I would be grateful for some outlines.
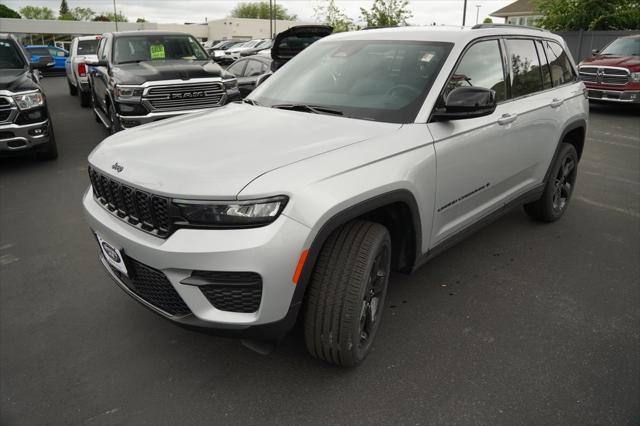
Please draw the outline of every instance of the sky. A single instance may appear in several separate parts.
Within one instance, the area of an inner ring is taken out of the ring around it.
[[[166,23],[201,22],[227,17],[231,10],[241,1],[235,0],[116,0],[117,9],[132,21],[142,17],[151,22]],[[433,23],[449,25],[461,25],[464,0],[409,0],[409,7],[414,16],[408,22],[413,25],[424,25]],[[467,25],[475,24],[477,11],[479,12],[479,22],[493,12],[513,2],[515,0],[468,0],[467,11]],[[315,22],[314,11],[315,6],[326,3],[322,0],[277,0],[277,3],[286,8],[289,13],[296,14],[299,20]],[[360,21],[360,8],[370,9],[374,0],[336,0],[337,6],[356,22]],[[48,7],[58,12],[61,0],[2,0],[3,5],[18,10],[27,5]],[[79,7],[88,7],[97,12],[113,12],[113,0],[67,0],[70,8]],[[500,17],[495,22],[503,22]],[[481,6],[478,10],[475,5]]]

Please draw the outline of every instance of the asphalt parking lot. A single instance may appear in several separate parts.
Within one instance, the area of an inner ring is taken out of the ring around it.
[[[108,133],[68,94],[64,77],[44,79],[61,157],[55,162],[39,162],[29,157],[0,160],[0,424],[84,423],[89,424],[194,424],[198,423],[271,424],[564,424],[639,424],[640,415],[640,113],[631,109],[592,106],[590,128],[572,205],[562,220],[548,226],[530,221],[519,208],[438,257],[411,276],[392,276],[384,320],[371,355],[359,369],[345,370],[326,365],[308,356],[301,339],[292,334],[273,354],[264,357],[243,347],[239,342],[183,330],[157,317],[124,294],[107,276],[97,258],[97,246],[84,221],[79,199],[88,185],[86,156]]]

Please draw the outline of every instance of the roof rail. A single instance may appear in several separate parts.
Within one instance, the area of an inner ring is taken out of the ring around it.
[[[476,29],[499,28],[513,28],[533,30],[541,31],[546,32],[547,30],[541,28],[521,25],[510,24],[490,23],[485,24],[477,24],[472,27],[472,29]]]

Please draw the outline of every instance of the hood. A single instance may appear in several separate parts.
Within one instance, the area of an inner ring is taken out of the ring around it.
[[[195,78],[222,77],[224,73],[221,67],[210,60],[163,60],[161,61],[149,61],[145,62],[116,65],[111,69],[113,76],[117,83],[124,84],[142,84],[149,81],[172,80],[187,80]]]
[[[118,179],[160,195],[182,198],[205,199],[233,199],[250,182],[261,175],[295,162],[399,129],[399,124],[383,123],[240,104],[229,104],[216,110],[179,117],[124,131],[105,139],[89,156],[89,161],[93,166]],[[118,173],[111,168],[117,162],[123,169]]]
[[[29,76],[29,70],[25,68],[26,69],[0,69],[0,90],[8,90],[14,92],[38,89],[40,88]]]
[[[628,68],[633,67],[640,67],[640,57],[636,56],[622,56],[600,55],[596,55],[586,59],[581,62],[580,65],[601,66],[612,66]]]

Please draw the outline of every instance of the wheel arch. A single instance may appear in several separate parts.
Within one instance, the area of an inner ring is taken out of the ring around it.
[[[562,144],[566,142],[571,144],[575,147],[578,154],[578,161],[581,158],[584,148],[586,137],[587,125],[587,121],[581,118],[570,122],[565,127],[557,143],[555,151],[544,178],[544,184],[547,182],[554,164],[557,160]]]
[[[386,226],[390,233],[392,244],[392,268],[405,272],[411,272],[420,254],[422,241],[422,227],[418,205],[415,197],[412,192],[406,189],[396,189],[356,203],[334,214],[323,223],[313,240],[308,249],[307,256],[293,296],[292,305],[301,304],[303,300],[307,285],[310,281],[319,253],[327,239],[333,232],[341,226],[357,218],[374,221]]]

